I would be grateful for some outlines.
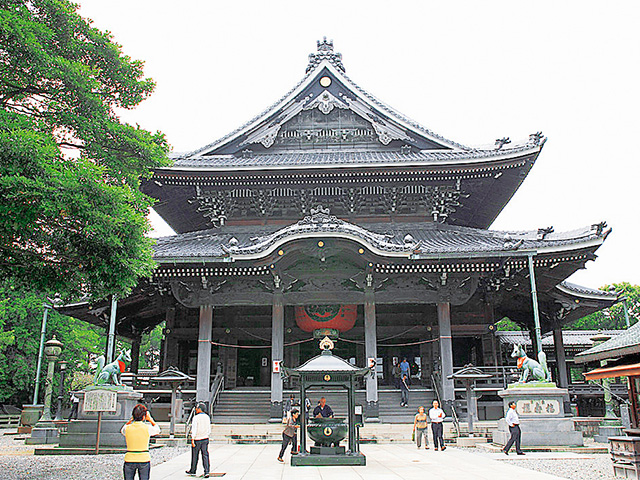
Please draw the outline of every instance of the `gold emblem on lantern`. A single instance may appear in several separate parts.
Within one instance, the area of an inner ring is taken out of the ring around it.
[[[324,376],[324,380],[328,382],[329,381],[331,380],[331,376],[327,374]]]
[[[326,436],[330,436],[332,433],[332,429],[329,427],[325,427],[324,431],[324,435]]]

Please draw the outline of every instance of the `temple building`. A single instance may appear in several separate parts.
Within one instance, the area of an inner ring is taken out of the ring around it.
[[[116,333],[139,345],[140,336],[165,320],[160,370],[172,365],[197,378],[196,399],[209,402],[216,371],[223,376],[225,391],[247,386],[270,392],[271,417],[280,416],[285,385],[280,373],[281,364],[294,368],[319,352],[313,331],[333,332],[337,338],[334,353],[359,366],[375,365],[377,374],[368,376],[360,392],[368,419],[384,418],[379,408],[379,393],[392,383],[393,360],[410,359],[414,381],[449,403],[455,400],[454,369],[470,363],[483,367],[498,366],[502,361],[494,324],[505,316],[533,331],[534,303],[538,307],[542,333],[554,332],[559,385],[568,383],[561,325],[616,303],[618,295],[569,284],[565,280],[596,257],[595,253],[611,231],[603,222],[570,231],[556,231],[551,227],[520,231],[497,231],[488,229],[532,169],[547,139],[539,132],[518,143],[503,137],[488,147],[471,147],[445,138],[411,120],[366,92],[346,75],[341,56],[325,38],[310,57],[302,80],[271,107],[219,140],[185,154],[175,155],[173,167],[158,168],[142,190],[158,200],[154,209],[178,234],[158,239],[154,258],[158,265],[153,278],[141,282],[130,297],[118,300]],[[66,312],[99,325],[108,324],[109,304],[67,306]]]

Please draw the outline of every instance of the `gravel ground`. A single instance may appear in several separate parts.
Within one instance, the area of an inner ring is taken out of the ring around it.
[[[23,441],[15,440],[15,436],[3,434],[10,430],[0,430],[0,477],[4,480],[59,480],[82,479],[121,480],[124,454],[101,455],[97,456],[74,455],[66,456],[42,456],[34,457],[33,452],[33,446],[25,445]],[[188,447],[164,447],[150,450],[152,466],[165,462],[189,450]]]
[[[614,480],[612,464],[610,455],[606,454],[594,454],[594,458],[580,459],[537,459],[515,460],[500,460],[517,466],[545,473],[562,477],[573,480]]]

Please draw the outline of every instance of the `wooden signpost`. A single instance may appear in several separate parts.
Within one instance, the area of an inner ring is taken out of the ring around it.
[[[95,454],[99,454],[100,434],[103,412],[116,412],[117,408],[117,392],[100,388],[99,390],[90,390],[85,392],[83,408],[85,412],[98,412],[98,418]]]

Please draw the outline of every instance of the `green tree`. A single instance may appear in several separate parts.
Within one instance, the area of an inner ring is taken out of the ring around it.
[[[0,0],[0,199],[0,273],[40,291],[57,291],[65,295],[90,292],[96,299],[113,293],[126,294],[141,276],[149,276],[153,270],[152,241],[145,236],[150,228],[146,216],[153,201],[139,191],[139,182],[155,167],[168,164],[168,146],[163,135],[123,123],[117,118],[117,108],[132,109],[152,92],[155,82],[143,76],[143,63],[124,55],[109,33],[101,32],[76,13],[77,6],[67,0]]]
[[[607,309],[596,312],[575,321],[565,326],[564,329],[585,330],[597,330],[602,329],[607,330],[626,329],[626,324],[624,310],[624,304],[620,302]],[[633,325],[640,319],[640,286],[631,284],[627,282],[622,282],[604,286],[599,289],[606,291],[610,291],[621,292],[622,296],[626,297],[630,324]]]
[[[154,368],[159,366],[161,345],[163,337],[163,330],[165,326],[165,322],[162,322],[147,334],[143,336],[140,350],[141,354],[140,359],[140,368]]]
[[[0,366],[0,403],[10,403],[18,405],[31,402],[33,393],[44,303],[48,301],[45,295],[39,294],[35,291],[17,286],[10,280],[0,281]],[[89,362],[90,357],[104,352],[106,340],[103,330],[85,322],[50,311],[47,326],[47,340],[54,335],[65,345],[60,359],[68,361],[67,389],[76,373],[90,373]],[[43,359],[42,382],[46,371],[46,365]],[[56,379],[56,392],[58,383]]]

